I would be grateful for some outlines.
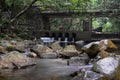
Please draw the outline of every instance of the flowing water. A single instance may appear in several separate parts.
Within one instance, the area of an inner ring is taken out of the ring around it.
[[[16,70],[12,70],[8,69],[0,70],[0,80],[69,80],[71,79],[70,74],[75,72],[76,71],[77,71],[82,68],[88,67],[92,67],[92,65],[82,66],[68,66],[67,64],[67,60],[57,59],[37,59],[37,65],[28,67],[23,69]]]

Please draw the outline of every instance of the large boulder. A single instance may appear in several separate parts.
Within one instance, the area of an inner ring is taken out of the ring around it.
[[[113,40],[105,39],[106,40],[102,40],[99,42],[104,44],[105,47],[106,45],[106,49],[105,50],[109,51],[113,51],[117,49],[117,46],[111,41]],[[103,46],[102,44],[101,46]]]
[[[113,57],[108,57],[103,59],[102,59],[96,62],[93,66],[93,70],[95,71],[103,74],[110,77],[113,77],[115,73],[115,69],[118,67],[119,63],[120,62]]]
[[[105,50],[103,51],[107,50],[108,51],[117,49],[117,46],[110,40],[102,40],[100,41],[92,42],[82,47],[81,50],[85,52],[89,55],[90,58],[95,58],[97,56],[98,52],[102,51]]]
[[[81,48],[81,50],[88,54],[89,57],[91,58],[95,58],[97,55],[99,51],[100,53],[100,48],[98,44],[93,43],[91,44],[85,45],[85,46]]]
[[[60,45],[59,42],[56,42],[52,43],[50,47],[52,48],[54,52],[59,53],[61,53],[63,49]]]
[[[16,51],[12,51],[14,52],[11,52],[2,56],[2,58],[0,60],[0,69],[9,68],[20,68],[25,67],[36,64],[31,58],[29,58],[22,54]]]
[[[88,64],[89,60],[90,60],[87,54],[86,53],[82,53],[84,54],[81,54],[77,57],[71,57],[69,60],[69,65],[73,65],[82,66]]]
[[[40,58],[41,54],[45,53],[49,53],[54,51],[48,47],[44,45],[36,44],[38,45],[35,45],[32,49]]]
[[[73,45],[69,45],[65,46],[65,47],[62,53],[60,54],[63,56],[69,57],[78,56],[78,53],[80,52],[77,51],[75,46]]]

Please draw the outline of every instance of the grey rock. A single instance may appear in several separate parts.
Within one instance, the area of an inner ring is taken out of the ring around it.
[[[57,58],[57,53],[50,52],[52,53],[43,53],[39,56],[42,58],[47,59],[53,59]]]
[[[43,54],[53,52],[53,50],[48,47],[43,45],[38,44],[36,45],[31,49],[39,56],[41,56],[41,54],[42,54],[45,53]]]
[[[85,54],[80,54],[80,56],[78,57],[71,57],[69,61],[69,65],[76,65],[80,66],[88,64],[89,60],[89,56],[88,58],[87,54],[83,53]]]
[[[103,77],[103,75],[92,71],[84,71],[78,74],[78,75],[73,78],[73,80],[97,80],[101,77]]]
[[[10,69],[9,68],[11,69],[12,68],[20,68],[30,66],[36,64],[34,60],[30,58],[29,58],[26,56],[16,51],[13,51],[9,53],[2,56],[0,60],[0,69],[6,68]]]
[[[100,73],[107,75],[105,76],[110,76],[111,77],[114,75],[115,71],[115,70],[118,66],[119,64],[118,60],[117,60],[113,57],[109,57],[102,59],[96,62],[93,66],[93,70]],[[111,76],[111,75],[112,75],[112,76]]]

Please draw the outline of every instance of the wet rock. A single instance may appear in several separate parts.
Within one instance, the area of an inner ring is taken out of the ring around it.
[[[89,57],[91,58],[95,58],[100,50],[100,48],[98,44],[93,44],[95,43],[86,45],[82,48],[80,49],[83,51],[88,54]]]
[[[15,45],[16,50],[20,51],[21,52],[25,52],[26,46],[24,41],[20,41],[22,42],[17,42],[16,47]]]
[[[100,43],[104,43],[106,47],[106,50],[109,51],[113,51],[117,49],[117,47],[112,41],[112,40],[107,39],[105,40],[101,40]]]
[[[103,51],[103,50],[106,51],[112,51],[118,48],[117,47],[111,40],[102,40],[100,41],[92,42],[82,47],[81,50],[85,52],[89,55],[90,58],[95,58],[97,56],[98,52]]]
[[[36,58],[37,56],[37,54],[33,52],[30,52],[26,55],[32,58]]]
[[[15,47],[16,43],[14,40],[10,41],[2,40],[0,43],[1,46],[5,48],[5,50],[9,52],[9,51],[13,51],[17,49]]]
[[[54,51],[48,47],[43,45],[38,44],[36,45],[32,48],[32,52],[33,50],[38,56],[42,56],[40,55],[44,53],[49,53]]]
[[[43,53],[39,56],[42,58],[47,59],[53,59],[57,58],[57,53],[49,52],[51,53]]]
[[[117,55],[115,53],[111,53],[106,51],[100,51],[97,56],[97,58],[102,58],[111,57]]]
[[[59,42],[55,42],[53,43],[52,43],[50,47],[54,50],[52,51],[55,51],[57,53],[61,53],[63,49],[60,45]]]
[[[11,68],[9,69],[14,68],[19,68],[17,69],[24,67],[36,64],[33,60],[20,53],[16,51],[12,51],[14,52],[11,52],[7,54],[6,54],[3,56],[2,57],[0,60],[0,69],[9,68],[7,69]]]
[[[87,54],[85,53],[82,54],[80,54],[79,57],[71,57],[69,61],[69,65],[71,65],[82,66],[88,64],[89,60],[89,58]]]
[[[98,61],[94,64],[93,69],[95,71],[103,74],[107,76],[112,77],[114,76],[115,70],[118,66],[119,64],[118,60],[117,60],[113,57],[109,57],[102,59]]]
[[[78,56],[78,52],[79,53],[76,49],[74,45],[68,45],[67,47],[66,45],[62,53],[60,54],[67,57],[69,57]]]
[[[6,49],[4,47],[0,46],[0,53],[4,54],[7,53]]]
[[[83,71],[80,73],[71,80],[97,80],[104,75],[91,71]]]
[[[15,40],[11,40],[10,43],[12,45],[16,45],[17,43],[17,41]]]
[[[24,43],[26,48],[32,48],[39,42],[36,40],[32,40],[34,41],[29,40],[25,40]]]
[[[5,47],[9,45],[11,45],[9,41],[5,40],[1,40],[0,43],[1,46]]]

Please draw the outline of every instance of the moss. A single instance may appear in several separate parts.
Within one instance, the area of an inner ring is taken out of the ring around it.
[[[14,51],[15,49],[15,47],[13,46],[7,46],[6,49],[8,51]]]

